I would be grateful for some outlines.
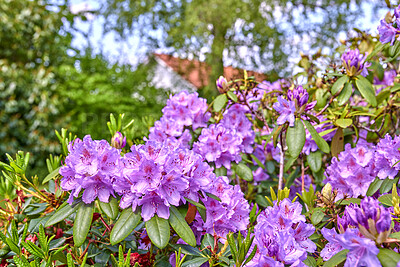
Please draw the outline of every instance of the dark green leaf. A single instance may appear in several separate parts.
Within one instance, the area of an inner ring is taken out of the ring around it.
[[[291,157],[297,159],[297,158],[300,154],[304,146],[306,139],[306,135],[303,123],[300,119],[296,119],[294,127],[288,127],[286,134],[286,142],[288,147],[288,151]]]
[[[188,261],[185,261],[182,265],[182,267],[198,267],[207,262],[208,260],[208,258],[204,257],[197,257]]]
[[[359,75],[355,81],[355,84],[357,88],[360,92],[363,97],[373,106],[375,107],[377,104],[374,88],[373,88],[371,83],[364,77],[360,75]]]
[[[380,188],[384,180],[382,180],[377,177],[370,185],[366,193],[367,196],[371,196],[377,192]]]
[[[45,225],[45,227],[48,227],[64,220],[69,216],[74,213],[79,209],[78,208],[84,203],[80,202],[73,207],[67,203],[59,208],[47,221]]]
[[[336,203],[342,205],[348,205],[352,203],[356,204],[360,204],[361,203],[361,199],[357,198],[348,198],[346,199],[337,201]]]
[[[90,229],[93,217],[94,207],[93,208],[93,203],[89,204],[83,204],[78,208],[74,223],[73,230],[73,238],[75,246],[77,247],[81,246],[84,242],[85,241]]]
[[[321,222],[324,217],[324,215],[323,211],[319,209],[315,209],[311,217],[311,222],[312,220],[313,225],[315,225]]]
[[[317,267],[317,263],[314,257],[310,256],[309,256],[302,262],[308,266],[315,267]]]
[[[311,124],[310,122],[306,121],[304,121],[304,123],[307,128],[313,139],[321,150],[321,151],[325,153],[329,153],[330,151],[329,145],[327,143],[319,134]]]
[[[393,188],[393,184],[397,184],[398,180],[400,179],[398,178],[392,179],[386,178],[383,182],[380,188],[380,194],[383,194],[388,192]]]
[[[310,168],[313,172],[317,172],[321,169],[322,163],[322,156],[321,152],[317,150],[318,151],[313,152],[309,152],[311,153],[307,156],[307,161]]]
[[[117,199],[113,197],[110,197],[108,203],[105,203],[100,201],[98,202],[101,209],[107,216],[108,217],[113,220],[117,217],[119,212],[119,208],[118,206],[119,204]]]
[[[193,247],[189,245],[183,244],[170,244],[170,246],[174,248],[177,252],[181,247],[181,252],[186,255],[195,256],[204,256],[200,250],[196,247]]]
[[[341,106],[347,102],[352,94],[352,90],[353,88],[352,83],[346,83],[343,89],[340,93],[337,98],[339,106]]]
[[[134,213],[131,207],[128,207],[128,208],[122,211],[120,216],[114,226],[111,232],[110,237],[110,242],[113,246],[114,245],[124,240],[128,235],[132,233],[132,232],[139,223],[141,219],[141,216],[139,212]]]
[[[206,209],[204,205],[200,203],[190,199],[186,197],[184,197],[185,199],[186,200],[190,203],[199,208],[204,210]]]
[[[346,75],[341,77],[333,84],[333,85],[331,89],[331,93],[334,95],[341,91],[345,83],[349,81],[349,77]]]
[[[400,254],[395,252],[392,250],[385,248],[380,248],[377,256],[382,265],[382,267],[396,267],[398,262],[400,262]]]
[[[346,249],[339,252],[333,256],[327,261],[324,263],[323,267],[334,267],[338,265],[343,262],[346,258],[349,251],[349,250]]]
[[[181,214],[176,208],[175,206],[170,206],[169,211],[170,209],[170,213],[169,222],[172,227],[178,235],[180,237],[188,244],[192,246],[196,246],[196,240],[193,232],[185,220],[185,219]]]
[[[238,176],[244,180],[248,181],[252,181],[253,179],[253,174],[251,170],[248,166],[241,162],[238,164],[233,164],[233,169]]]
[[[149,221],[145,222],[147,233],[150,239],[154,245],[161,249],[163,248],[168,244],[170,236],[170,229],[169,225],[168,220],[159,217],[155,214]]]
[[[215,112],[218,112],[222,110],[226,104],[228,100],[226,95],[224,94],[217,96],[214,101],[213,106]]]
[[[377,95],[376,100],[377,98],[377,103],[383,103],[383,101],[387,99],[390,96],[391,92],[390,90],[383,90]]]

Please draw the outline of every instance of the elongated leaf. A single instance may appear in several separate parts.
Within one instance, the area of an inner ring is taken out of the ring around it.
[[[59,208],[47,221],[45,225],[45,227],[48,227],[55,224],[60,222],[64,220],[69,216],[77,211],[79,207],[84,203],[80,202],[73,207],[67,203]]]
[[[349,77],[346,75],[344,76],[343,76],[336,81],[333,85],[331,89],[331,93],[334,95],[338,93],[343,87],[345,83],[349,81]]]
[[[344,87],[340,93],[337,98],[339,106],[341,106],[347,102],[352,94],[352,88],[353,90],[352,83],[346,83]]]
[[[313,139],[317,145],[321,150],[321,151],[325,153],[329,153],[330,151],[329,145],[327,143],[319,134],[311,124],[311,123],[307,121],[303,121],[308,130],[311,135]]]
[[[398,262],[400,261],[400,254],[395,252],[392,250],[385,248],[380,248],[377,256],[381,263],[383,267],[396,267]]]
[[[367,196],[371,196],[377,192],[380,188],[383,182],[383,180],[382,180],[377,177],[370,185],[366,193]]]
[[[93,217],[94,207],[93,203],[89,204],[83,204],[78,208],[73,228],[73,238],[75,246],[77,247],[81,246],[84,242],[85,241],[90,229]]]
[[[182,267],[198,267],[207,262],[208,260],[208,258],[204,257],[197,257],[191,260],[187,261],[185,261],[182,265]]]
[[[228,99],[226,95],[224,94],[217,96],[214,101],[213,106],[215,112],[217,112],[221,111],[228,101]]]
[[[332,156],[337,157],[340,152],[343,151],[344,147],[344,137],[342,128],[338,127],[336,132],[333,138],[332,137],[331,148],[331,152]]]
[[[119,211],[119,207],[118,206],[119,204],[117,199],[111,196],[108,203],[105,203],[100,201],[98,202],[101,209],[110,219],[115,220],[118,215]]]
[[[377,104],[377,100],[376,100],[374,88],[373,88],[371,83],[364,77],[360,75],[359,75],[355,81],[356,88],[360,91],[361,95],[373,106],[375,107]]]
[[[58,175],[59,175],[59,169],[62,167],[58,167],[46,176],[43,181],[42,184],[44,184],[51,180]]]
[[[196,246],[196,240],[193,232],[189,226],[186,222],[184,217],[181,214],[176,208],[175,206],[170,206],[169,211],[170,209],[170,213],[169,222],[172,227],[179,236],[180,237],[188,244],[192,246]]]
[[[165,247],[168,244],[170,236],[170,229],[169,225],[168,220],[159,217],[155,214],[150,220],[145,223],[148,236],[154,245],[161,249]]]
[[[200,203],[186,197],[184,197],[185,199],[186,200],[190,203],[197,207],[197,208],[205,210],[206,209],[204,205]]]
[[[253,174],[251,170],[248,166],[241,162],[242,163],[236,164],[238,165],[234,164],[233,167],[233,168],[236,174],[241,178],[247,181],[252,181],[253,179]]]
[[[323,267],[334,267],[338,265],[343,262],[346,258],[349,251],[349,250],[346,249],[339,252],[333,256],[327,261],[324,263]]]
[[[342,119],[337,119],[335,122],[336,125],[342,128],[346,128],[350,126],[353,122],[352,119],[348,118],[346,119],[340,118]]]
[[[386,194],[388,195],[383,195],[378,198],[378,199],[381,203],[390,207],[391,206],[393,206],[392,201],[392,195],[390,194]]]
[[[313,152],[309,152],[311,153],[307,156],[307,161],[310,168],[313,172],[317,172],[321,169],[322,163],[322,156],[321,152],[317,150],[318,151]]]
[[[392,179],[386,178],[381,185],[380,190],[380,194],[383,194],[388,192],[393,188],[393,184],[397,184],[398,180],[399,180],[398,178]]]
[[[110,237],[110,242],[113,246],[114,245],[124,240],[135,228],[139,223],[141,219],[141,216],[139,212],[135,213],[133,212],[131,207],[126,208],[128,209],[123,210],[120,216],[114,226],[111,232]]]
[[[288,127],[286,134],[286,142],[288,147],[288,151],[291,157],[296,159],[298,157],[302,150],[304,146],[306,139],[306,135],[303,123],[300,119],[296,119],[294,127]]]

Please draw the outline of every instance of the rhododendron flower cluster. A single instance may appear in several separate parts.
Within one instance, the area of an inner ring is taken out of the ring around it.
[[[382,266],[380,262],[377,257],[379,250],[373,241],[367,238],[362,237],[358,229],[351,228],[347,228],[344,233],[338,234],[335,229],[329,229],[323,228],[321,231],[325,239],[329,242],[321,252],[321,255],[325,261],[329,260],[332,256],[344,249],[348,249],[347,258],[344,267],[365,266]]]
[[[120,204],[120,207],[124,209],[131,206],[134,211],[137,206],[141,206],[142,216],[145,222],[150,219],[156,212],[159,217],[169,219],[169,208],[171,205],[178,206],[181,202],[185,202],[185,196],[198,202],[198,192],[206,190],[215,181],[215,176],[209,166],[203,162],[201,157],[190,150],[168,146],[164,143],[149,141],[144,145],[133,146],[130,152],[125,154],[122,160],[124,166],[123,171],[122,179],[116,181],[115,186],[115,190],[122,196]]]
[[[168,137],[181,137],[181,144],[186,144],[191,140],[191,136],[189,130],[184,128],[189,126],[194,130],[201,127],[206,127],[211,114],[207,112],[208,106],[205,99],[198,97],[198,93],[193,93],[189,94],[186,90],[169,98],[165,107],[162,109],[163,115],[160,120],[155,122],[155,126],[150,129],[149,140],[156,140],[163,143]]]
[[[384,179],[388,177],[392,179],[397,175],[400,169],[400,163],[399,165],[400,157],[400,137],[396,135],[393,139],[388,133],[384,138],[380,140],[376,147],[375,160],[375,164],[378,169],[377,175],[380,179]]]
[[[196,220],[193,226],[197,232],[207,233],[212,234],[216,233],[219,237],[225,237],[230,232],[234,232],[246,230],[249,223],[249,217],[250,207],[241,190],[239,185],[233,186],[229,184],[229,179],[224,176],[220,176],[213,183],[209,190],[210,193],[218,197],[222,201],[219,201],[211,197],[206,197],[201,199],[206,209],[206,221],[204,222],[198,213],[196,216]]]
[[[203,128],[201,134],[198,139],[198,142],[195,142],[193,146],[194,151],[200,154],[209,162],[215,162],[215,166],[219,168],[223,166],[230,170],[231,166],[231,162],[235,161],[237,164],[241,159],[240,153],[242,152],[251,153],[253,150],[253,146],[255,134],[251,128],[252,124],[246,116],[246,109],[238,104],[234,104],[224,114],[223,119],[217,124],[212,124],[207,128]]]
[[[345,53],[341,56],[342,61],[347,73],[347,75],[352,76],[356,76],[361,74],[364,77],[368,75],[368,70],[367,68],[371,66],[371,63],[365,61],[367,57],[367,55],[361,55],[358,49],[353,49],[355,50],[350,50]]]
[[[396,34],[397,36],[400,32],[400,11],[399,7],[397,7],[394,12],[394,18],[390,21],[386,21],[386,18],[384,18],[380,21],[380,25],[378,26],[378,30],[380,37],[380,42],[384,44],[390,42],[390,45],[393,45],[396,39]]]
[[[121,176],[121,158],[119,150],[109,145],[107,141],[103,140],[94,140],[88,135],[81,140],[78,138],[74,141],[70,143],[68,147],[69,153],[65,160],[65,165],[61,167],[59,172],[63,177],[61,181],[61,186],[63,190],[71,192],[68,202],[72,204],[74,196],[76,199],[83,190],[82,199],[84,203],[91,203],[98,197],[101,202],[108,202],[109,196],[114,194],[113,184]]]
[[[350,197],[366,196],[365,195],[371,183],[376,178],[376,173],[374,161],[374,150],[364,145],[358,145],[352,149],[350,144],[346,144],[345,150],[341,152],[337,158],[333,157],[331,164],[326,170],[325,175],[328,178],[323,182],[331,184],[333,188],[338,190],[338,197],[343,197],[344,194]]]
[[[316,249],[316,245],[308,238],[313,234],[315,230],[314,226],[305,222],[305,216],[301,214],[302,206],[297,202],[292,203],[289,199],[285,199],[280,202],[275,204],[273,207],[269,207],[261,213],[257,218],[257,224],[254,230],[254,242],[257,246],[257,251],[255,257],[249,262],[247,266],[260,266],[267,263],[271,266],[283,266],[283,264],[293,264],[293,266],[305,266],[302,261],[307,258],[307,253],[313,253]]]

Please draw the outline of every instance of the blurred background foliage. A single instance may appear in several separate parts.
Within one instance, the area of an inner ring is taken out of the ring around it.
[[[5,153],[14,154],[20,149],[31,153],[32,173],[45,174],[45,159],[48,153],[58,153],[58,142],[53,129],[68,128],[80,137],[90,133],[96,139],[110,139],[108,130],[103,126],[111,113],[126,113],[126,117],[135,119],[135,129],[131,138],[139,140],[147,133],[149,125],[160,116],[169,92],[155,88],[149,83],[148,73],[152,67],[148,64],[141,64],[134,67],[122,60],[112,62],[104,55],[93,50],[89,42],[85,49],[74,49],[72,42],[75,33],[80,30],[75,27],[77,19],[87,20],[87,12],[104,20],[104,35],[112,31],[123,40],[133,35],[140,37],[141,45],[149,55],[162,47],[183,57],[204,58],[213,67],[209,78],[211,87],[201,92],[210,98],[217,91],[213,87],[216,77],[222,73],[223,66],[228,63],[238,67],[260,70],[276,78],[283,75],[289,59],[306,45],[310,48],[319,46],[332,47],[337,43],[337,32],[346,32],[352,28],[355,16],[365,11],[360,6],[365,2],[371,3],[374,9],[386,7],[384,2],[332,0],[306,1],[218,0],[157,0],[102,0],[99,8],[77,13],[71,11],[71,3],[67,0],[1,0],[0,8],[0,161],[6,161]],[[226,56],[230,61],[224,63]]]

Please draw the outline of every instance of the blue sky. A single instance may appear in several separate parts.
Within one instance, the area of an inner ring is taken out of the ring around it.
[[[96,54],[102,52],[112,62],[128,63],[134,65],[143,61],[146,48],[141,45],[139,36],[132,36],[122,43],[116,34],[112,33],[103,36],[103,25],[104,21],[100,18],[91,15],[87,15],[88,21],[84,22],[80,20],[76,20],[76,26],[81,30],[89,34],[89,40]],[[385,15],[388,10],[380,10],[380,12],[372,12],[371,4],[367,3],[364,3],[362,8],[367,11],[365,17],[360,17],[358,20],[358,24],[354,26],[373,34],[377,33],[376,29],[379,23],[379,20]],[[88,10],[99,7],[99,1],[89,0],[71,0],[71,10],[76,11]],[[87,46],[87,40],[82,34],[75,34],[72,45],[76,48],[81,49]],[[345,39],[347,33],[340,33],[337,39]],[[294,56],[291,63],[294,65],[300,56]],[[155,52],[166,52],[166,50],[161,49]],[[304,47],[305,52],[307,52],[307,44]],[[224,61],[229,65],[229,60]],[[314,20],[318,20],[317,16]]]

